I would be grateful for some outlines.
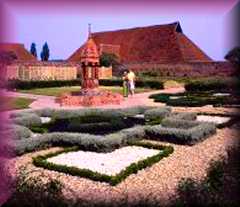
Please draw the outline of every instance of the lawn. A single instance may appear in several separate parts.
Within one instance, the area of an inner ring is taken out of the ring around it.
[[[34,101],[33,99],[18,97],[3,97],[1,102],[0,107],[1,111],[11,110],[20,109],[28,108],[30,104]]]
[[[67,93],[80,91],[81,86],[75,86],[69,87],[70,86],[66,87],[60,87],[42,88],[38,88],[26,90],[18,90],[18,92],[33,94],[40,95],[57,96],[59,96],[63,94],[63,93]],[[122,87],[112,86],[101,86],[100,89],[111,91],[117,93],[121,93],[122,95]],[[136,88],[136,93],[139,93],[152,91],[152,89],[148,88]]]

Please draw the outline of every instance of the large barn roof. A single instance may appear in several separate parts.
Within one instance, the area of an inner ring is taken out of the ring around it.
[[[32,55],[31,54],[31,53],[26,50],[23,44],[13,43],[0,43],[0,52],[9,52],[13,53],[16,57],[16,60],[19,61],[36,61],[37,59]]]
[[[104,48],[101,46],[108,45],[108,49],[111,44],[115,49],[120,48],[117,52],[119,56],[122,63],[130,63],[153,62],[159,62],[157,63],[166,62],[187,62],[202,61],[207,62],[211,60],[206,54],[183,33],[182,29],[179,22],[169,24],[149,26],[145,27],[141,27],[111,31],[98,32],[91,34],[98,47],[101,52],[104,52]],[[81,47],[69,57],[68,61],[79,61],[81,53],[82,47]]]

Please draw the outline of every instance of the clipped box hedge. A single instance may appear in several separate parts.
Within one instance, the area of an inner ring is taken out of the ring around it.
[[[146,127],[146,134],[149,139],[153,139],[158,140],[171,142],[179,144],[183,144],[192,145],[207,138],[208,137],[216,133],[216,127],[214,124],[201,122],[203,123],[201,123],[191,128],[186,129],[178,128],[164,127],[160,125]]]
[[[5,125],[3,131],[2,129],[1,136],[4,137],[8,137],[14,139],[18,139],[16,140],[30,138],[32,135],[32,131],[26,127],[19,125],[12,124],[10,125]]]
[[[171,108],[169,107],[160,107],[156,108],[148,110],[145,111],[144,115],[146,122],[148,122],[150,124],[160,124],[162,120],[163,119],[168,116],[169,116],[171,112]]]
[[[193,81],[186,84],[185,87],[186,91],[192,92],[209,91],[224,92],[228,92],[233,91],[238,89],[240,85],[240,81],[238,80],[231,80],[231,83],[230,81],[222,80],[208,80],[206,81],[203,80],[199,81]]]
[[[81,80],[79,79],[76,79],[72,80],[61,80],[33,81],[10,80],[9,80],[7,84],[7,88],[12,89],[20,89],[24,90],[36,88],[44,88],[55,87],[74,86],[80,86],[81,84]],[[159,81],[151,80],[137,80],[135,83],[136,87],[140,87],[156,89],[162,89],[165,87],[164,86],[163,82]],[[120,79],[100,79],[98,83],[102,86],[122,86],[124,82]]]
[[[105,136],[95,135],[84,133],[75,133],[61,132],[47,133],[40,135],[36,137],[31,137],[27,139],[16,141],[15,147],[17,155],[21,155],[25,153],[34,151],[44,149],[48,147],[61,146],[79,146],[81,149],[86,150],[100,152],[112,151],[112,150],[121,146],[127,145],[127,143],[141,139],[145,136],[145,128],[141,129],[137,126],[129,129],[120,130],[119,132],[110,134]]]
[[[52,146],[77,146],[83,149],[93,151],[110,151],[116,148],[126,145],[132,141],[144,139],[146,137],[149,139],[157,139],[182,144],[190,144],[190,145],[202,140],[216,132],[216,127],[214,124],[195,121],[196,117],[196,113],[171,113],[171,107],[165,107],[149,108],[147,107],[133,107],[135,108],[119,109],[89,109],[67,110],[59,110],[45,109],[16,113],[12,114],[12,121],[17,124],[35,130],[35,132],[44,133],[34,137],[29,137],[26,139],[16,141],[15,147],[18,155]],[[145,119],[149,119],[156,120],[161,119],[161,125],[158,123],[152,126],[146,125],[139,125],[129,128],[123,129],[115,133],[104,135],[97,135],[85,133],[59,132],[48,133],[48,130],[44,130],[44,124],[42,124],[40,116],[48,116],[52,118],[52,120],[61,119],[72,119],[79,118],[84,120],[81,124],[94,124],[98,127],[101,127],[104,122],[115,119],[115,118],[124,120],[126,116],[134,117],[135,115],[144,113]],[[96,119],[92,120],[91,116],[99,118],[99,124],[91,123],[92,121],[96,121]],[[20,137],[22,132],[20,130],[17,135]],[[27,137],[24,134],[23,137]]]

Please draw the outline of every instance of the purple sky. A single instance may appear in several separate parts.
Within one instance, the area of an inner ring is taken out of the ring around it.
[[[179,4],[170,0],[166,3],[160,3],[155,1],[151,1],[147,4],[142,1],[121,1],[121,3],[114,3],[103,1],[91,1],[91,3],[78,2],[71,0],[63,2],[64,1],[41,1],[41,3],[32,3],[35,1],[29,1],[0,0],[0,11],[4,12],[5,28],[4,42],[15,42],[24,43],[26,48],[29,49],[32,42],[37,43],[37,50],[39,56],[43,43],[47,41],[50,48],[50,59],[66,59],[78,48],[83,44],[87,37],[87,29],[88,23],[92,23],[92,31],[94,32],[111,30],[159,24],[165,24],[177,21],[180,21],[184,33],[204,51],[208,55],[215,60],[223,60],[225,54],[230,49],[229,42],[230,35],[228,29],[230,19],[228,12],[232,9],[236,2],[235,0],[221,1],[222,0],[197,3],[190,3],[190,1],[186,1]]]

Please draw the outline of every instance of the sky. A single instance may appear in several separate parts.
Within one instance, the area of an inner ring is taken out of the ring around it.
[[[105,0],[99,1],[95,0],[83,1],[76,1],[72,0],[64,1],[45,0],[39,1],[27,0],[23,1],[11,0],[0,0],[1,25],[5,28],[2,31],[2,41],[9,42],[23,43],[28,51],[32,42],[36,43],[39,57],[43,44],[47,41],[50,49],[50,59],[66,59],[87,40],[88,28],[88,23],[92,23],[92,32],[96,32],[121,29],[143,26],[166,24],[179,21],[185,35],[187,36],[195,43],[208,55],[215,60],[223,60],[225,55],[231,48],[229,41],[231,35],[229,31],[231,18],[229,17],[229,13],[237,2],[236,0],[220,1],[180,1],[174,1],[170,0],[166,1],[157,1],[149,0],[144,2],[143,0],[121,1],[110,1]]]

